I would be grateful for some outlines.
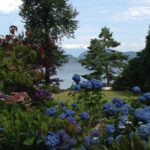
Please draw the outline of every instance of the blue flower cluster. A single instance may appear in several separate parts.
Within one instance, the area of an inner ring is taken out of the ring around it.
[[[145,123],[150,123],[150,106],[147,106],[143,108],[139,108],[135,110],[134,114],[135,118],[139,121],[141,121]]]
[[[105,127],[105,131],[107,134],[111,134],[115,132],[115,128],[113,124],[107,124]]]
[[[150,102],[150,92],[146,92],[148,93],[144,93],[144,95],[139,97],[139,101],[142,102]]]
[[[71,88],[73,91],[79,91],[80,89],[80,85],[78,84],[73,84]]]
[[[143,140],[147,140],[149,138],[150,132],[150,123],[145,124],[141,125],[140,126],[138,129],[139,134]]]
[[[80,80],[80,75],[76,74],[74,74],[72,78],[76,83],[79,83],[81,79]]]
[[[52,98],[52,92],[51,94],[48,90],[44,89],[40,89],[36,91],[35,94],[38,99],[43,101],[44,100],[48,100]]]
[[[92,80],[91,78],[92,88],[95,89],[101,89],[103,87],[103,83],[100,81],[93,78]]]
[[[92,80],[82,81],[80,84],[81,88],[86,89],[101,89],[103,86],[102,82],[98,80],[94,79],[90,79]]]
[[[62,149],[67,150],[65,149],[70,149],[74,148],[74,147],[76,143],[76,139],[73,137],[72,137],[63,130],[61,130],[56,133],[52,132],[48,132],[47,136],[45,137],[45,141],[46,145],[50,148],[48,149]]]
[[[117,97],[113,97],[112,102],[116,107],[121,107],[125,104],[124,103],[122,99]]]
[[[103,86],[102,82],[98,80],[93,78],[93,79],[80,82],[81,78],[80,80],[80,75],[76,74],[73,74],[75,75],[71,78],[77,83],[73,85],[72,84],[72,88],[71,86],[72,90],[77,91],[81,89],[101,89]]]
[[[63,111],[64,109],[64,113],[60,114],[59,117],[61,119],[67,119],[70,123],[75,124],[76,124],[76,121],[74,117],[75,115],[75,111],[68,109],[64,108]]]
[[[129,123],[128,116],[126,115],[122,115],[124,116],[121,116],[119,120],[118,127],[120,130],[124,130],[125,129],[127,124]]]
[[[88,120],[89,118],[89,113],[87,112],[81,112],[80,115],[81,120]]]
[[[103,105],[103,110],[106,114],[110,116],[115,116],[113,115],[117,114],[118,111],[117,110],[115,105],[111,103],[107,102]]]
[[[129,110],[130,112],[132,108],[131,107],[129,104],[125,104],[122,99],[116,97],[114,98],[113,99],[113,103],[106,102],[103,106],[103,111],[109,116],[113,116],[117,114],[118,113],[122,113],[122,115],[125,115],[129,113]]]
[[[89,148],[90,145],[96,145],[100,143],[100,136],[99,129],[93,129],[95,130],[91,131],[90,135],[85,137],[84,138],[84,144],[86,145],[83,145],[87,148]]]
[[[55,107],[50,107],[52,108],[47,108],[46,113],[48,116],[54,116],[56,112],[57,111]]]
[[[80,87],[84,89],[92,89],[92,85],[91,81],[83,81],[80,83]]]
[[[137,94],[141,93],[141,90],[139,86],[134,86],[132,89],[133,93]]]
[[[78,104],[77,103],[73,103],[70,105],[74,108],[77,108]]]
[[[45,139],[45,141],[46,145],[47,145],[51,148],[55,148],[60,142],[59,134],[57,133],[52,132],[48,132],[48,134]]]

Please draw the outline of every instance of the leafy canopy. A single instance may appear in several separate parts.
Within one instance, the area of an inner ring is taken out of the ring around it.
[[[114,40],[112,31],[111,33],[110,30],[110,29],[106,27],[102,28],[98,38],[92,39],[88,48],[88,53],[84,59],[80,61],[82,65],[86,67],[88,69],[93,71],[94,72],[90,74],[90,78],[93,77],[99,79],[107,79],[107,83],[109,86],[111,79],[112,81],[115,77],[115,73],[116,75],[124,65],[124,60],[128,59],[127,58],[127,56],[126,56],[121,53],[110,49],[116,47],[120,45],[120,43]],[[117,68],[119,69],[116,69]]]

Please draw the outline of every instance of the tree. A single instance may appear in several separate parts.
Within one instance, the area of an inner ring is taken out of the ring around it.
[[[129,61],[128,65],[127,66],[123,71],[121,75],[118,77],[114,83],[114,86],[117,90],[120,87],[126,88],[130,88],[136,85],[141,86],[142,89],[145,90],[150,90],[150,28],[146,37],[146,45],[144,49],[142,51],[138,52],[136,57]]]
[[[120,43],[114,40],[112,31],[111,33],[110,30],[110,29],[106,27],[105,27],[101,29],[101,32],[98,39],[96,38],[91,40],[90,45],[88,48],[89,49],[85,59],[84,59],[80,61],[82,65],[86,67],[88,69],[94,71],[94,72],[90,74],[90,78],[94,77],[98,79],[107,79],[107,85],[109,85],[111,81],[115,78],[115,74],[119,74],[117,73],[121,71],[120,70],[124,65],[124,60],[128,59],[126,58],[128,57],[124,55],[120,52],[117,52],[110,49],[116,47],[120,45]]]
[[[13,25],[11,26],[10,27],[10,32],[8,35],[0,37],[0,83],[4,86],[4,90],[7,90],[7,92],[20,91],[26,91],[28,92],[30,88],[33,89],[33,87],[38,81],[43,79],[44,74],[43,73],[39,71],[34,67],[35,63],[37,57],[36,52],[31,46],[27,44],[23,37],[22,38],[19,36],[15,36],[15,32],[17,31],[17,27]]]
[[[72,6],[69,2],[68,0],[22,0],[23,4],[20,8],[20,14],[23,18],[25,24],[25,28],[32,33],[29,39],[29,40],[33,46],[33,43],[39,50],[39,56],[37,64],[42,67],[45,68],[45,83],[47,84],[51,83],[50,76],[56,74],[56,68],[61,67],[65,61],[65,56],[63,52],[56,42],[59,41],[65,36],[69,38],[74,36],[74,32],[77,28],[77,20],[75,20],[75,16],[76,17],[78,13]]]

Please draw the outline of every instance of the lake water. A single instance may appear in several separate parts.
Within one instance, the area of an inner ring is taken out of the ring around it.
[[[63,80],[64,81],[60,83],[60,87],[61,89],[65,89],[69,88],[72,84],[73,82],[72,77],[75,73],[76,74],[82,75],[90,73],[90,71],[86,69],[82,66],[81,65],[80,63],[68,63],[66,64],[61,68],[57,70],[57,75],[54,77],[56,77]]]

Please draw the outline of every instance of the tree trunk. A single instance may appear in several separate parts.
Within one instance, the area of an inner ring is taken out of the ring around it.
[[[50,72],[49,67],[45,67],[45,85],[51,84],[50,83]]]
[[[107,86],[111,85],[110,84],[109,74],[108,70],[108,66],[106,66],[106,74]]]

